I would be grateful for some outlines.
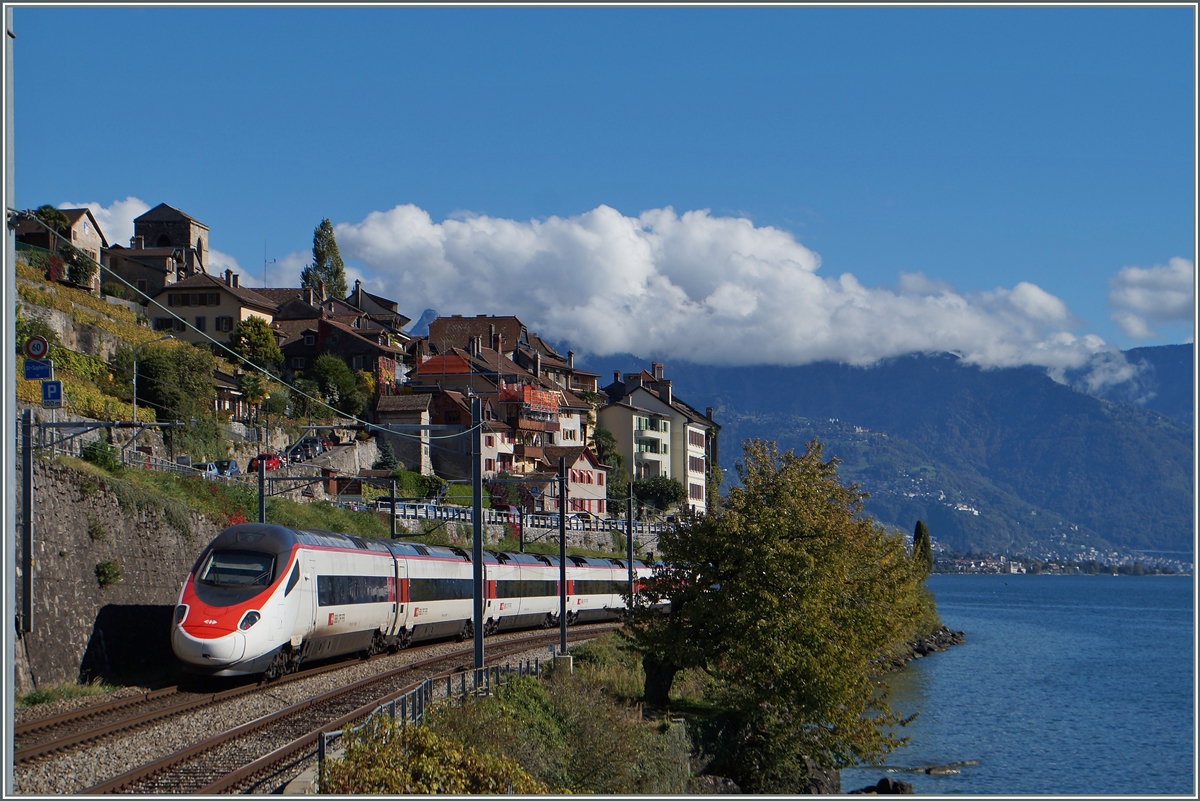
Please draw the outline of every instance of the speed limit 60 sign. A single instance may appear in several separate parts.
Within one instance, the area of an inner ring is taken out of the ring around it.
[[[24,347],[25,354],[28,358],[37,360],[45,358],[48,353],[49,344],[45,337],[39,335],[29,336]]]

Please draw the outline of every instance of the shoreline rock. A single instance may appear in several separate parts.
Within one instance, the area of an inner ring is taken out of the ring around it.
[[[943,624],[930,633],[906,643],[904,651],[898,655],[878,658],[873,665],[882,673],[891,672],[901,669],[911,660],[922,658],[935,652],[946,651],[950,646],[965,643],[965,632],[950,629]]]

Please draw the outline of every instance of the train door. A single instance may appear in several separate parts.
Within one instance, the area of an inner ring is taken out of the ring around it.
[[[298,602],[298,618],[295,630],[304,632],[306,637],[315,633],[317,617],[317,556],[315,552],[305,551],[303,555],[302,580],[302,595]]]

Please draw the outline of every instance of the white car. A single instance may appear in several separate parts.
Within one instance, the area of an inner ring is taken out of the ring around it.
[[[193,465],[193,469],[196,470],[198,475],[205,478],[215,478],[220,475],[220,471],[215,462],[207,462]]]

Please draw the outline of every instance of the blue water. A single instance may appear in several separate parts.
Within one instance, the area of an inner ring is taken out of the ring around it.
[[[892,752],[885,766],[842,770],[843,792],[876,783],[883,775],[911,782],[916,794],[1194,794],[1194,713],[1193,584],[1191,578],[1083,576],[932,575],[928,582],[944,624],[966,633],[966,643],[915,661],[888,679],[893,709],[920,716],[898,732],[912,738],[909,747]],[[956,775],[939,776],[901,770],[977,759]]]

